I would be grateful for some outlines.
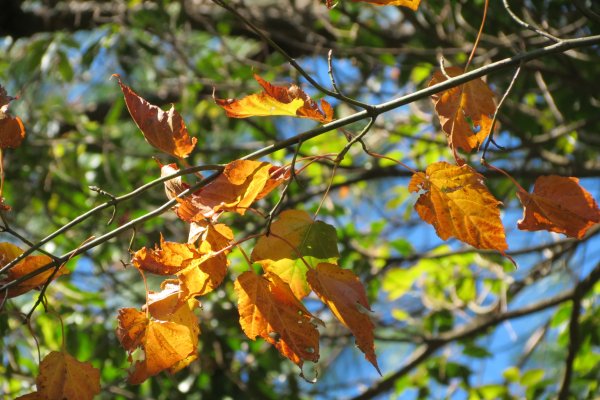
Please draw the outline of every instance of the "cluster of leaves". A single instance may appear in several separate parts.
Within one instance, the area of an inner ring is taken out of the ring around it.
[[[160,291],[148,291],[142,309],[124,308],[119,311],[117,337],[128,354],[132,367],[128,382],[137,384],[162,371],[177,372],[196,359],[200,331],[195,311],[200,307],[199,299],[219,287],[227,275],[229,251],[248,240],[258,238],[248,261],[250,270],[239,275],[234,282],[242,331],[252,340],[261,337],[301,368],[306,361],[319,361],[319,325],[324,323],[308,310],[302,300],[312,292],[329,308],[334,316],[351,331],[367,360],[379,371],[374,346],[373,324],[369,316],[370,308],[364,288],[355,272],[340,267],[336,229],[302,210],[285,210],[272,223],[269,217],[266,233],[235,240],[233,229],[218,220],[226,213],[246,214],[255,203],[283,184],[288,185],[297,172],[295,164],[280,166],[248,159],[239,159],[215,168],[218,172],[191,185],[180,177],[186,172],[176,164],[160,165],[160,175],[166,178],[165,191],[178,218],[189,225],[188,242],[181,243],[162,240],[154,248],[144,247],[133,254],[132,263],[140,272],[169,277],[160,284]],[[432,225],[441,239],[455,238],[478,249],[492,249],[505,255],[508,247],[499,207],[500,203],[485,186],[483,176],[461,158],[459,151],[467,153],[479,150],[492,135],[497,108],[493,92],[481,78],[431,96],[456,164],[442,161],[430,164],[423,172],[414,171],[407,190],[419,196],[414,208],[422,220]],[[600,212],[596,202],[574,177],[544,176],[538,178],[531,194],[500,168],[488,167],[507,175],[514,183],[525,211],[517,228],[530,231],[547,230],[581,239],[592,226],[600,222]],[[238,100],[214,98],[231,118],[262,116],[290,116],[310,119],[326,125],[334,120],[333,109],[327,101],[315,102],[298,85],[276,86],[254,75],[264,91]],[[190,136],[183,118],[174,108],[164,111],[138,95],[117,77],[129,112],[149,144],[182,162],[195,150],[197,139]],[[40,365],[37,395],[49,397],[86,398],[98,392],[98,371],[75,360],[64,351],[49,354]],[[11,268],[0,284],[20,280],[19,284],[9,289],[5,296],[12,297],[42,286],[63,273],[61,267],[35,274],[53,260],[46,256],[28,256]],[[0,87],[0,148],[14,148],[20,144],[25,134],[21,120],[7,113],[10,98]],[[434,86],[465,73],[460,67],[449,67],[434,74],[428,86]],[[0,245],[1,266],[16,259],[23,251],[7,242]],[[367,1],[374,4],[405,5],[416,10],[419,1]],[[47,378],[48,370],[60,371],[60,377]],[[252,263],[259,263],[263,271],[260,275],[252,269]],[[92,382],[86,388],[77,388],[75,381]],[[0,208],[9,210],[0,195]]]

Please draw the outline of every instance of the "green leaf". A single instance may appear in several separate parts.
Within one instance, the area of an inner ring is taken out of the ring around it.
[[[513,366],[508,368],[503,371],[503,377],[509,382],[516,382],[519,378],[520,374],[520,370],[517,366]]]
[[[532,386],[538,383],[543,379],[545,372],[544,370],[540,369],[533,369],[526,372],[522,375],[520,380],[520,384],[527,387]]]

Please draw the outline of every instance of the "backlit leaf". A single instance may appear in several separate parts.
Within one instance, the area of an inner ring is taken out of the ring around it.
[[[445,162],[439,162],[431,165],[427,168],[425,173],[421,172],[414,174],[409,184],[409,191],[415,193],[421,193],[416,203],[415,208],[422,220],[433,225],[439,237],[444,240],[454,237],[477,248],[484,249],[494,249],[503,253],[508,248],[498,206],[501,202],[495,199],[483,183],[483,177],[468,165],[458,166],[452,165]]]
[[[191,195],[179,200],[179,204],[176,211],[180,218],[188,222],[197,222],[209,218],[216,219],[223,211],[232,211],[243,215],[258,197],[266,195],[265,190],[273,190],[276,186],[271,183],[271,175],[272,165],[268,163],[248,160],[237,160],[228,164],[222,173],[213,181]],[[272,173],[277,177],[278,169]],[[268,183],[269,187],[265,189]]]
[[[492,118],[496,108],[493,93],[489,87],[482,79],[478,78],[461,85],[431,96],[435,105],[435,109],[443,129],[448,137],[449,145],[458,159],[456,149],[462,149],[467,152],[478,149],[490,133]],[[430,82],[429,87],[448,80],[441,71],[437,71]],[[463,73],[462,69],[457,67],[448,67],[445,72],[451,77],[456,77]]]
[[[158,245],[153,249],[148,249],[145,247],[137,251],[132,258],[132,262],[136,268],[158,275],[173,275],[186,267],[191,259],[203,256],[197,251],[195,246],[191,244],[184,244],[173,242],[166,242],[161,234],[160,243],[160,248]]]
[[[315,319],[294,295],[287,284],[273,274],[267,273],[263,276],[247,271],[240,275],[234,284],[235,291],[238,297],[238,307],[240,315],[240,324],[244,332],[250,339],[254,340],[259,336],[276,347],[280,353],[301,367],[305,361],[317,362],[319,358],[319,332],[313,324]]]
[[[518,189],[517,194],[524,207],[523,217],[518,223],[518,229],[531,231],[546,230],[560,233],[580,239],[584,236],[588,229],[600,222],[600,211],[596,202],[589,192],[580,186],[576,177],[542,176],[537,178],[531,194]]]
[[[7,94],[6,90],[0,85],[0,149],[19,147],[26,134],[23,124],[20,118],[11,116],[8,112],[9,102],[15,99]]]
[[[390,5],[391,6],[402,6],[407,7],[415,11],[418,9],[421,0],[352,0],[355,2],[364,2],[380,6]],[[333,1],[329,0],[327,1]]]
[[[80,400],[92,399],[100,393],[100,371],[88,363],[81,362],[65,352],[58,352],[54,351],[50,353],[41,361],[39,374],[36,380],[37,390],[38,395],[43,399],[82,399]]]
[[[216,103],[224,109],[229,117],[238,118],[245,118],[253,116],[271,116],[275,115],[292,116],[312,119],[321,122],[330,122],[333,118],[333,110],[330,104],[324,100],[321,100],[321,108],[304,92],[297,85],[293,84],[288,87],[272,85],[255,74],[254,77],[264,90],[263,92],[256,94],[250,95],[239,100],[233,99],[214,99]]]
[[[133,362],[132,354],[140,348],[143,352],[143,357],[132,365],[133,369],[129,377],[129,383],[138,384],[164,370],[168,370],[172,373],[179,369],[180,363],[193,360],[197,347],[199,330],[197,318],[192,311],[199,306],[197,300],[191,299],[183,304],[178,303],[179,293],[171,287],[166,287],[167,294],[159,294],[151,297],[148,305],[150,314],[150,319],[145,313],[132,308],[119,309],[117,336],[122,345],[128,353],[130,362]],[[174,312],[173,307],[178,304],[180,304]]]
[[[127,107],[133,119],[143,134],[146,140],[154,147],[166,153],[179,158],[186,158],[193,150],[197,141],[197,138],[190,138],[184,122],[180,114],[175,110],[173,104],[167,112],[156,106],[149,103],[121,81],[120,77],[115,74],[124,95]]]
[[[305,262],[314,267],[321,262],[335,262],[339,256],[337,245],[337,235],[334,227],[321,221],[314,221],[310,215],[304,211],[296,210],[287,210],[282,212],[276,221],[272,223],[270,229],[271,235],[261,237],[254,248],[251,257],[252,261],[260,263],[264,269],[277,275],[288,284],[296,297],[300,299],[310,293],[310,289],[306,280],[307,267]]]
[[[319,263],[315,269],[310,269],[307,274],[307,280],[311,288],[317,295],[330,309],[336,318],[349,329],[355,337],[358,348],[364,353],[366,358],[377,370],[381,375],[374,350],[374,336],[373,332],[374,326],[368,314],[370,308],[364,288],[358,277],[351,271],[329,263]]]
[[[9,270],[6,277],[0,281],[0,286],[25,276],[45,266],[53,261],[51,258],[45,255],[31,255],[26,257]],[[6,296],[9,298],[14,297],[44,285],[53,274],[55,268],[50,268],[8,289]],[[10,243],[4,242],[0,244],[0,268],[9,263],[23,253],[23,250]],[[55,273],[53,278],[69,273],[62,265],[59,269],[59,271]],[[0,297],[4,297],[5,293],[1,293]]]

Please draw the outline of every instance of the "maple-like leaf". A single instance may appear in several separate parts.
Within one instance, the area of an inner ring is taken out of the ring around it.
[[[178,200],[179,204],[176,209],[177,215],[186,222],[197,222],[209,218],[216,219],[223,211],[232,211],[243,215],[257,198],[267,194],[265,190],[273,190],[277,185],[268,183],[275,179],[271,177],[273,167],[270,163],[247,160],[237,160],[228,164],[221,175],[201,189],[189,196]],[[277,168],[272,173],[277,177],[279,173]]]
[[[52,262],[51,258],[45,255],[28,256],[19,262],[9,270],[5,278],[0,280],[0,285],[2,285],[23,277],[39,269]],[[6,297],[11,298],[19,295],[44,285],[53,274],[55,269],[51,268],[19,283],[7,290],[6,294],[0,292],[0,297]],[[0,268],[9,263],[23,253],[23,250],[10,243],[4,242],[0,244]],[[55,278],[68,273],[63,264],[54,275]]]
[[[238,118],[245,118],[253,116],[272,116],[277,115],[309,118],[324,123],[332,121],[333,117],[333,109],[329,103],[322,99],[320,109],[316,102],[310,98],[307,94],[294,84],[289,87],[272,85],[255,74],[254,77],[264,90],[263,92],[256,94],[250,95],[239,100],[233,99],[214,99],[216,103],[224,109],[229,117]]]
[[[133,370],[129,377],[129,383],[138,384],[164,370],[174,373],[194,359],[197,347],[199,330],[197,318],[192,311],[199,306],[197,300],[191,299],[180,305],[178,291],[167,286],[166,293],[153,295],[147,305],[150,315],[132,308],[119,309],[117,335],[118,339],[129,355],[129,361],[133,362],[133,353],[140,348],[143,352],[143,358],[132,365]],[[174,312],[174,305],[179,305]]]
[[[494,198],[483,183],[484,178],[468,165],[457,166],[444,162],[438,162],[428,166],[425,173],[419,172],[414,174],[409,184],[409,191],[415,193],[422,192],[416,202],[415,207],[421,219],[435,227],[437,235],[444,240],[454,237],[477,248],[484,249],[494,249],[503,253],[508,248],[498,206],[501,202]]]
[[[584,236],[588,229],[600,222],[600,211],[596,202],[589,192],[579,185],[579,180],[574,177],[548,176],[541,176],[536,179],[532,194],[520,190],[516,192],[524,207],[523,217],[518,223],[518,229],[532,231],[547,230],[563,234],[580,239]]]
[[[89,363],[79,361],[64,351],[60,352],[54,351],[50,353],[41,361],[40,366],[39,374],[36,380],[38,398],[43,399],[54,399],[83,400],[92,399],[100,393],[100,371]]]
[[[321,262],[334,262],[339,256],[337,245],[337,235],[334,227],[321,221],[314,221],[310,215],[304,211],[296,210],[287,210],[282,212],[277,220],[271,224],[270,230],[271,234],[267,236],[262,236],[257,242],[251,254],[252,262],[259,262],[264,269],[277,275],[288,284],[296,297],[301,299],[311,292],[306,279],[307,266],[305,262],[314,267]]]
[[[11,116],[8,112],[9,102],[15,99],[7,94],[6,90],[0,85],[0,149],[19,147],[26,134],[24,126],[20,118]]]
[[[364,288],[358,277],[351,271],[330,263],[319,263],[315,269],[310,269],[307,274],[307,280],[311,288],[323,302],[327,305],[338,320],[352,331],[358,347],[364,354],[366,358],[377,370],[381,374],[377,361],[374,349],[374,336],[373,332],[374,326],[367,313],[370,309]]]
[[[432,99],[443,130],[448,137],[449,144],[458,161],[456,150],[460,148],[467,152],[478,149],[490,133],[492,118],[496,108],[493,93],[489,87],[482,79],[479,78],[448,90],[432,95]],[[446,77],[441,71],[437,71],[430,82],[429,86],[446,81]],[[448,76],[455,77],[463,73],[462,69],[455,67],[450,67],[445,70]]]
[[[247,271],[240,275],[233,285],[238,298],[238,307],[240,315],[240,324],[244,332],[250,339],[254,340],[259,336],[276,347],[280,353],[302,368],[304,361],[318,362],[319,356],[319,333],[314,324],[317,320],[294,295],[287,284],[274,274],[267,273],[263,276]]]
[[[127,107],[133,119],[143,134],[146,140],[154,147],[166,153],[179,158],[185,158],[192,152],[198,139],[190,137],[182,117],[175,109],[173,104],[167,113],[157,106],[151,104],[122,82],[119,76],[115,74],[124,95]]]

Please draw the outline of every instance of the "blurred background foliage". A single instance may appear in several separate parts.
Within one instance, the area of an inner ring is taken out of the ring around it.
[[[416,197],[407,192],[409,172],[386,160],[371,158],[355,145],[341,164],[319,216],[337,227],[342,266],[354,270],[366,284],[375,313],[377,353],[384,377],[380,378],[354,347],[354,339],[309,297],[306,303],[326,321],[316,385],[305,383],[296,367],[263,342],[251,342],[240,331],[230,277],[218,290],[202,298],[200,360],[174,376],[159,375],[136,387],[126,384],[127,358],[115,337],[116,309],[141,306],[145,300],[144,283],[131,265],[128,250],[158,243],[160,231],[168,241],[186,241],[188,228],[170,212],[158,217],[111,241],[68,263],[71,274],[53,283],[47,291],[48,312],[38,309],[29,328],[22,321],[38,296],[33,292],[7,302],[0,314],[1,347],[0,391],[7,399],[32,391],[39,355],[61,348],[61,317],[68,351],[80,360],[89,360],[102,371],[102,398],[192,399],[287,398],[443,398],[472,399],[553,398],[563,388],[565,369],[572,369],[568,398],[591,399],[600,395],[599,227],[579,242],[546,232],[524,233],[515,229],[522,210],[511,181],[480,166],[478,152],[467,158],[485,176],[488,187],[504,203],[503,217],[511,253],[519,265],[518,269],[498,254],[466,248],[454,239],[444,244],[412,210]],[[20,100],[11,103],[11,112],[23,119],[28,135],[21,148],[5,152],[5,199],[13,208],[6,218],[13,228],[34,243],[108,198],[88,188],[93,185],[115,195],[125,194],[161,175],[157,162],[174,162],[148,145],[129,116],[113,72],[155,105],[175,103],[199,145],[187,161],[192,165],[225,163],[315,126],[311,121],[276,118],[229,119],[212,101],[213,90],[218,98],[239,97],[259,90],[253,73],[278,84],[296,82],[316,98],[322,97],[268,44],[258,38],[244,23],[208,0],[148,1],[4,0],[0,17],[0,83]],[[235,1],[236,8],[293,57],[318,81],[328,88],[327,51],[333,49],[333,71],[344,94],[373,105],[425,87],[443,55],[447,66],[465,64],[481,20],[484,1],[424,1],[418,11],[341,1],[330,11],[317,0]],[[505,169],[527,189],[540,174],[576,175],[597,200],[600,196],[600,98],[598,94],[599,47],[593,45],[527,62],[500,115],[500,127],[486,160]],[[365,139],[371,149],[422,170],[435,161],[453,159],[428,98],[384,114]],[[600,34],[600,5],[590,0],[529,2],[514,0],[510,7],[521,18],[562,39]],[[516,24],[501,3],[493,0],[472,69],[552,42]],[[112,210],[107,210],[47,244],[44,249],[58,255],[160,206],[166,199],[161,186],[117,207],[115,222],[107,226]],[[283,207],[316,211],[332,174],[331,162],[312,163],[291,186]],[[339,152],[347,142],[342,131],[331,131],[301,145],[300,157]],[[225,217],[239,238],[262,231],[266,219],[253,214]],[[504,93],[515,71],[511,68],[486,77],[499,98]],[[233,252],[229,274],[234,277],[248,268],[239,252]],[[279,164],[291,162],[296,147],[274,153],[266,159]],[[358,110],[329,98],[339,118]],[[267,213],[279,198],[277,193],[257,205]],[[0,233],[2,239],[26,247],[8,235]],[[358,133],[364,121],[346,128]],[[586,291],[571,296],[573,287]]]

